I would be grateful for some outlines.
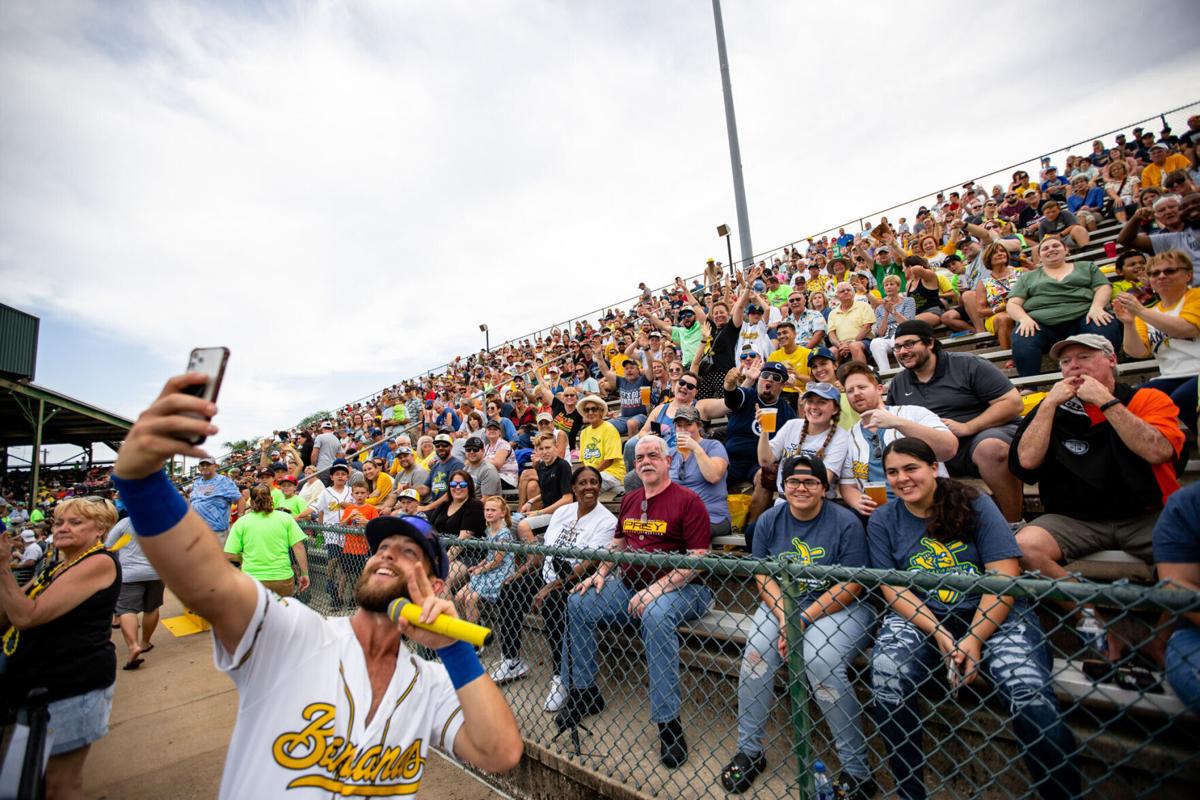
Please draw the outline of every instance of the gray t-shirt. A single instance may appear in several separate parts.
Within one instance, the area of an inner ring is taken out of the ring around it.
[[[485,460],[475,467],[465,462],[465,469],[471,476],[475,485],[475,493],[477,497],[499,494],[500,490],[500,478],[499,473],[491,463]]]
[[[105,538],[105,545],[110,548],[126,533],[130,534],[130,541],[117,552],[121,567],[122,583],[130,583],[159,580],[159,576],[140,547],[138,537],[134,534],[130,519],[127,517],[118,521]]]
[[[406,484],[413,488],[425,485],[428,479],[429,471],[415,463],[411,469],[397,473],[394,477],[394,481],[397,489]]]
[[[927,408],[939,417],[966,423],[984,412],[992,401],[1006,394],[1014,388],[1012,383],[997,367],[983,358],[963,353],[956,353],[939,350],[934,374],[927,383],[920,383],[910,369],[901,370],[894,378],[888,390],[888,403],[892,405],[918,405]]]
[[[330,432],[325,432],[318,435],[314,440],[314,450],[319,449],[316,465],[318,470],[323,470],[331,466],[340,448],[340,442],[337,436]]]

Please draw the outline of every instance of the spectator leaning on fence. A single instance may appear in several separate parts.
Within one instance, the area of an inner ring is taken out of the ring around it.
[[[564,635],[566,628],[566,606],[568,594],[592,566],[589,562],[557,556],[529,555],[500,589],[497,626],[501,649],[501,663],[490,673],[497,684],[514,680],[527,674],[530,668],[521,656],[525,617],[531,608],[540,612],[545,636],[553,661],[554,673],[544,706],[547,711],[555,712],[562,708],[567,696],[564,681]],[[600,472],[585,465],[576,469],[571,478],[571,488],[577,501],[561,506],[552,513],[544,535],[544,546],[561,548],[604,549],[613,541],[617,519],[599,501],[601,486]]]
[[[645,646],[652,720],[658,724],[662,764],[673,769],[687,761],[688,749],[679,714],[681,704],[678,625],[705,615],[712,603],[712,594],[694,569],[629,565],[618,569],[613,562],[602,562],[596,572],[578,585],[568,601],[567,659],[570,667],[569,698],[555,720],[561,731],[604,709],[604,700],[597,686],[596,636],[599,623],[622,624],[640,620],[640,633]],[[626,493],[622,502],[616,531],[610,549],[636,552],[688,554],[697,557],[706,555],[712,542],[707,509],[696,493],[672,483],[669,473],[670,457],[664,440],[651,434],[639,442],[635,463],[644,487]]]
[[[885,744],[900,798],[925,798],[923,724],[919,711],[919,696],[932,671],[948,670],[951,689],[974,683],[983,670],[1012,714],[1014,731],[1034,785],[1043,797],[1076,797],[1080,789],[1074,738],[1062,720],[1050,679],[1051,659],[1038,618],[1027,601],[994,594],[981,595],[949,587],[924,591],[904,586],[883,586],[882,591],[887,610],[870,658],[877,729]],[[1016,578],[1021,552],[1008,525],[990,498],[954,480],[937,477],[937,459],[931,447],[919,440],[905,437],[889,444],[883,455],[887,478],[897,499],[874,511],[867,527],[871,567],[937,575],[982,575],[985,571]]]
[[[1178,409],[1164,393],[1151,387],[1132,389],[1116,381],[1116,358],[1109,340],[1092,333],[1070,337],[1052,348],[1064,376],[1019,426],[1009,457],[1011,471],[1027,483],[1036,483],[1046,512],[1016,534],[1023,553],[1021,566],[1055,579],[1069,576],[1059,562],[1075,560],[1100,550],[1122,550],[1152,564],[1152,530],[1166,499],[1179,487],[1173,463],[1185,439],[1178,423]],[[1110,657],[1118,656],[1116,637],[1108,637]]]
[[[875,616],[869,604],[859,602],[864,587],[854,582],[839,583],[825,579],[801,580],[802,592],[796,603],[805,669],[813,695],[832,734],[843,773],[837,783],[846,785],[845,798],[871,798],[875,793],[861,721],[862,708],[848,675],[849,663],[868,646]],[[757,520],[752,556],[802,566],[866,567],[869,561],[863,526],[852,512],[823,498],[828,488],[828,469],[818,456],[800,455],[786,460],[780,468],[785,502],[769,509]],[[775,704],[775,676],[790,647],[800,643],[788,641],[783,591],[772,576],[755,575],[759,601],[743,655],[738,682],[738,752],[721,773],[720,781],[726,792],[744,793],[767,765],[763,747],[766,722]]]
[[[980,477],[985,481],[1005,517],[1012,522],[1020,521],[1022,508],[1022,485],[1008,468],[1009,444],[1016,429],[1016,420],[1022,409],[1022,401],[1016,388],[992,363],[969,354],[945,352],[934,336],[933,327],[914,319],[899,326],[896,335],[896,354],[902,369],[889,385],[888,398],[891,405],[919,405],[935,413],[958,439],[958,453],[944,463],[951,476]]]
[[[1173,494],[1158,520],[1153,533],[1153,551],[1158,577],[1183,589],[1200,592],[1200,525],[1200,483],[1194,483]],[[1193,711],[1200,711],[1200,611],[1193,610],[1181,615],[1167,645],[1165,662],[1167,679],[1186,707]]]

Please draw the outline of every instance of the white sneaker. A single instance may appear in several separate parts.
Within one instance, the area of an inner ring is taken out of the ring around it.
[[[568,697],[568,693],[562,682],[560,676],[554,675],[551,682],[549,692],[544,707],[547,712],[557,712],[565,703]]]
[[[491,679],[498,685],[524,677],[529,672],[529,667],[523,660],[519,659],[504,659],[500,664],[490,675]]]

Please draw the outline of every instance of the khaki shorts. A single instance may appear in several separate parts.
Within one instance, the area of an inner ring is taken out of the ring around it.
[[[292,579],[285,579],[283,580],[264,580],[260,581],[264,587],[282,597],[291,597],[294,593],[294,584]]]
[[[1115,521],[1086,521],[1055,514],[1043,514],[1032,521],[1031,525],[1043,528],[1050,533],[1062,551],[1066,561],[1075,560],[1096,552],[1108,550],[1119,550],[1127,552],[1149,564],[1153,564],[1152,536],[1158,513],[1154,512],[1139,516]]]

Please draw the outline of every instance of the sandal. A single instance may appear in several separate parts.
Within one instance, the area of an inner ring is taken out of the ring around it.
[[[765,769],[766,763],[765,754],[760,754],[753,758],[739,751],[721,773],[721,784],[726,791],[733,794],[741,794],[750,788],[755,778]]]

